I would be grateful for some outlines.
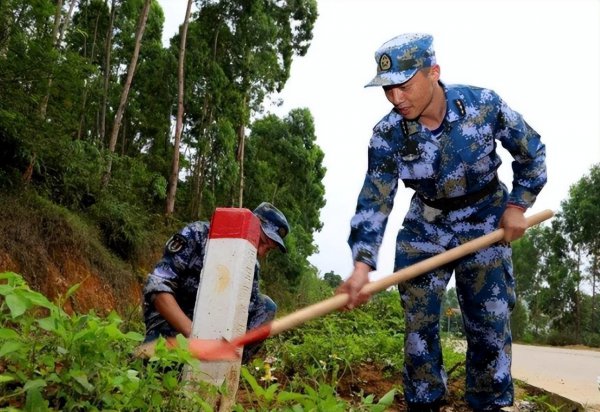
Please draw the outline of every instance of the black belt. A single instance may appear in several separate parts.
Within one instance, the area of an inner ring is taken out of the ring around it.
[[[464,195],[450,198],[429,199],[417,193],[417,195],[423,203],[433,208],[445,211],[457,210],[466,207],[495,192],[500,184],[496,174],[494,178],[478,191]]]

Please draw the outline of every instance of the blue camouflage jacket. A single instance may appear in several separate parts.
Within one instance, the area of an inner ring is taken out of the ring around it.
[[[465,195],[479,191],[496,176],[501,160],[496,150],[497,140],[512,156],[513,183],[507,202],[529,208],[546,182],[545,147],[537,133],[526,123],[521,115],[513,110],[492,90],[470,86],[441,84],[446,96],[447,110],[443,124],[443,132],[437,138],[416,120],[410,121],[405,119],[395,110],[390,111],[374,128],[368,151],[368,166],[363,186],[358,198],[356,213],[351,222],[351,232],[348,240],[354,260],[363,262],[376,269],[378,251],[397,190],[399,180],[420,195],[429,199],[451,198]],[[412,202],[419,202],[418,197],[413,197]]]
[[[193,320],[197,292],[205,259],[206,247],[208,240],[210,227],[208,222],[198,221],[188,225],[168,240],[165,246],[163,255],[147,279],[143,290],[144,304],[144,317],[146,328],[146,336],[155,336],[159,335],[172,336],[177,334],[155,308],[153,302],[156,293],[163,292],[172,293],[181,308],[188,317]],[[259,295],[259,264],[257,260],[255,268],[249,310],[252,310],[253,302]]]

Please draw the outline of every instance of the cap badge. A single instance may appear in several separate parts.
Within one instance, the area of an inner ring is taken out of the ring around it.
[[[283,227],[279,227],[278,230],[277,230],[281,238],[284,238],[287,234],[287,230]]]
[[[392,65],[391,59],[389,55],[385,54],[382,54],[379,60],[379,70],[382,71],[386,71],[390,69]]]

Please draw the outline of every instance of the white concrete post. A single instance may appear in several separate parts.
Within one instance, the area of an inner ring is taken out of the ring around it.
[[[192,330],[192,337],[204,339],[225,339],[230,340],[245,333],[248,315],[248,309],[257,255],[257,248],[260,237],[260,221],[250,210],[238,208],[217,208],[212,218],[204,265],[196,300]],[[241,361],[202,362],[198,376],[186,376],[194,380],[200,380],[219,386],[226,382],[228,396],[221,398],[220,410],[228,410],[234,403],[240,376]]]

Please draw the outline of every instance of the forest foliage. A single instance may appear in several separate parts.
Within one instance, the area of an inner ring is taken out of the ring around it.
[[[263,271],[268,282],[281,289],[280,301],[293,294],[302,276],[316,272],[306,258],[317,251],[312,235],[322,227],[318,213],[325,203],[323,153],[316,141],[313,116],[306,108],[293,109],[283,119],[264,112],[269,99],[286,84],[293,58],[306,54],[317,15],[315,0],[280,2],[250,1],[198,1],[189,22],[185,55],[181,150],[175,153],[173,143],[178,97],[178,58],[181,32],[172,38],[169,47],[162,46],[164,15],[158,2],[147,0],[102,0],[40,1],[6,0],[0,6],[0,187],[5,194],[31,190],[85,219],[98,229],[106,246],[122,260],[133,261],[147,252],[148,241],[163,235],[166,226],[174,230],[195,219],[209,220],[216,207],[243,207],[252,209],[263,201],[270,201],[283,211],[292,225],[288,258],[269,261]],[[175,155],[179,164],[174,213],[165,213],[171,167]]]

